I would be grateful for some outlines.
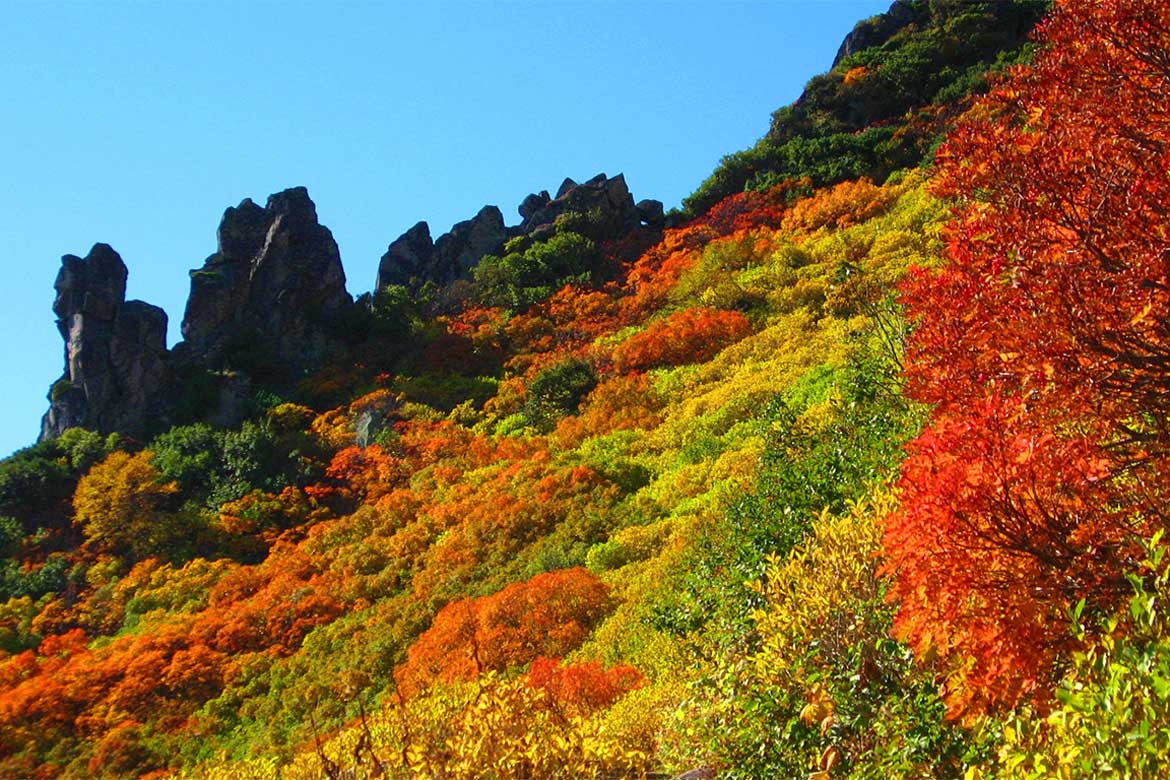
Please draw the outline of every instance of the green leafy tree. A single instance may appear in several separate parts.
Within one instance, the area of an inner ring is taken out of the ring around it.
[[[164,477],[177,481],[184,489],[207,493],[222,468],[222,453],[224,434],[205,423],[175,427],[155,438],[151,445],[154,455],[152,463]]]

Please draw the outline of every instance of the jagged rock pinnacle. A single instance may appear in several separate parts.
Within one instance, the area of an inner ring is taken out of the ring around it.
[[[303,186],[271,195],[263,209],[248,198],[226,211],[217,232],[218,248],[202,268],[191,272],[191,291],[182,323],[183,359],[213,367],[232,363],[240,350],[263,350],[268,363],[296,372],[317,363],[333,348],[335,339],[328,326],[351,304],[336,243],[330,231],[318,222],[315,206]]]
[[[54,438],[70,427],[79,426],[104,431],[140,432],[158,410],[156,401],[167,381],[166,348],[167,315],[161,308],[139,301],[124,301],[128,272],[120,256],[109,245],[98,243],[85,258],[65,255],[55,284],[56,296],[53,308],[65,346],[65,371],[50,390],[50,408],[43,418],[40,439]]]

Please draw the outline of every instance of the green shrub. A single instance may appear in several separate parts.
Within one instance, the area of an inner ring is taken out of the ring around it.
[[[1040,780],[1045,777],[1066,780],[1095,780],[1106,776],[1130,780],[1154,780],[1165,777],[1167,758],[1170,754],[1170,613],[1166,612],[1170,592],[1170,564],[1159,532],[1150,545],[1144,576],[1130,575],[1134,593],[1126,610],[1107,619],[1084,649],[1073,654],[1070,669],[1056,693],[1057,706],[1043,717],[1028,706],[1010,715],[1004,730],[1005,743],[1000,751],[998,764],[971,776],[971,780],[996,777],[1006,780]],[[1079,621],[1084,601],[1074,611],[1074,619]]]
[[[526,417],[539,427],[547,429],[559,417],[576,412],[582,400],[597,384],[597,375],[591,364],[576,358],[571,358],[541,370],[528,385],[527,398],[523,411]]]
[[[50,399],[54,404],[66,397],[75,387],[71,381],[63,378],[53,383],[50,390]]]
[[[932,162],[940,126],[933,119],[939,107],[955,105],[987,88],[986,74],[1027,58],[1030,48],[1025,44],[1027,33],[1048,9],[1048,0],[968,1],[923,1],[910,3],[911,22],[876,45],[851,54],[830,71],[810,79],[799,102],[775,111],[769,133],[752,148],[724,157],[719,166],[684,203],[687,214],[697,216],[722,199],[746,188],[764,189],[780,182],[809,176],[818,187],[865,175],[879,182],[898,168]],[[859,27],[881,25],[881,17],[861,23]]]
[[[566,284],[587,282],[599,257],[595,242],[577,233],[564,231],[547,240],[535,243],[522,251],[510,252],[501,257],[492,255],[485,256],[475,268],[474,277],[479,299],[485,304],[520,310],[544,299]]]

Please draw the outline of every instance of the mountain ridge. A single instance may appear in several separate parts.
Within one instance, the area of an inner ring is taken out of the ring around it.
[[[530,195],[517,207],[523,222],[506,228],[499,208],[491,205],[432,241],[426,221],[420,222],[391,244],[379,267],[374,293],[356,303],[345,288],[346,279],[338,248],[328,228],[320,224],[306,187],[293,187],[271,195],[263,208],[247,198],[225,211],[217,231],[217,251],[190,274],[191,287],[182,322],[183,339],[171,351],[165,348],[166,316],[162,310],[140,301],[124,302],[127,267],[110,246],[97,243],[85,259],[65,255],[56,285],[58,294],[54,307],[66,349],[65,372],[50,388],[50,408],[43,418],[40,441],[59,436],[71,426],[138,436],[163,429],[175,419],[174,400],[183,394],[174,385],[192,372],[234,371],[230,380],[217,379],[217,401],[201,413],[223,425],[237,425],[249,413],[248,394],[266,386],[280,388],[324,365],[343,350],[346,338],[342,333],[355,307],[370,307],[373,297],[393,286],[405,286],[416,294],[424,284],[441,291],[458,281],[467,281],[483,256],[502,250],[507,241],[525,237],[537,242],[552,236],[556,219],[567,212],[596,212],[605,225],[604,235],[614,237],[644,225],[659,230],[666,222],[660,201],[634,201],[621,174],[611,178],[602,173],[579,185],[566,177],[554,199],[545,192]],[[257,353],[264,353],[264,366],[256,363]]]

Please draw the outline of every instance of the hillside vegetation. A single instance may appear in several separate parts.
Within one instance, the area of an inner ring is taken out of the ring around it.
[[[345,354],[292,386],[257,391],[251,417],[232,428],[194,420],[145,440],[72,428],[0,462],[0,776],[38,778],[614,778],[665,777],[910,779],[1158,778],[1170,755],[1170,647],[1164,603],[1170,589],[1165,537],[1170,481],[1170,229],[1170,5],[1136,0],[1063,0],[1037,30],[1034,55],[1000,75],[986,96],[966,100],[976,72],[925,85],[879,111],[911,121],[931,99],[957,115],[933,165],[909,154],[886,171],[773,167],[749,189],[719,194],[704,184],[693,219],[615,232],[597,213],[562,213],[551,230],[512,240],[449,290],[384,287],[352,321]],[[824,79],[887,79],[917,47],[984,68],[1020,40],[1035,3],[911,3],[915,24],[848,56]],[[978,20],[989,33],[960,36],[979,56],[954,50],[944,33]],[[816,90],[775,120],[785,127],[815,103]],[[857,127],[839,132],[871,148]],[[775,126],[763,146],[786,144]]]

